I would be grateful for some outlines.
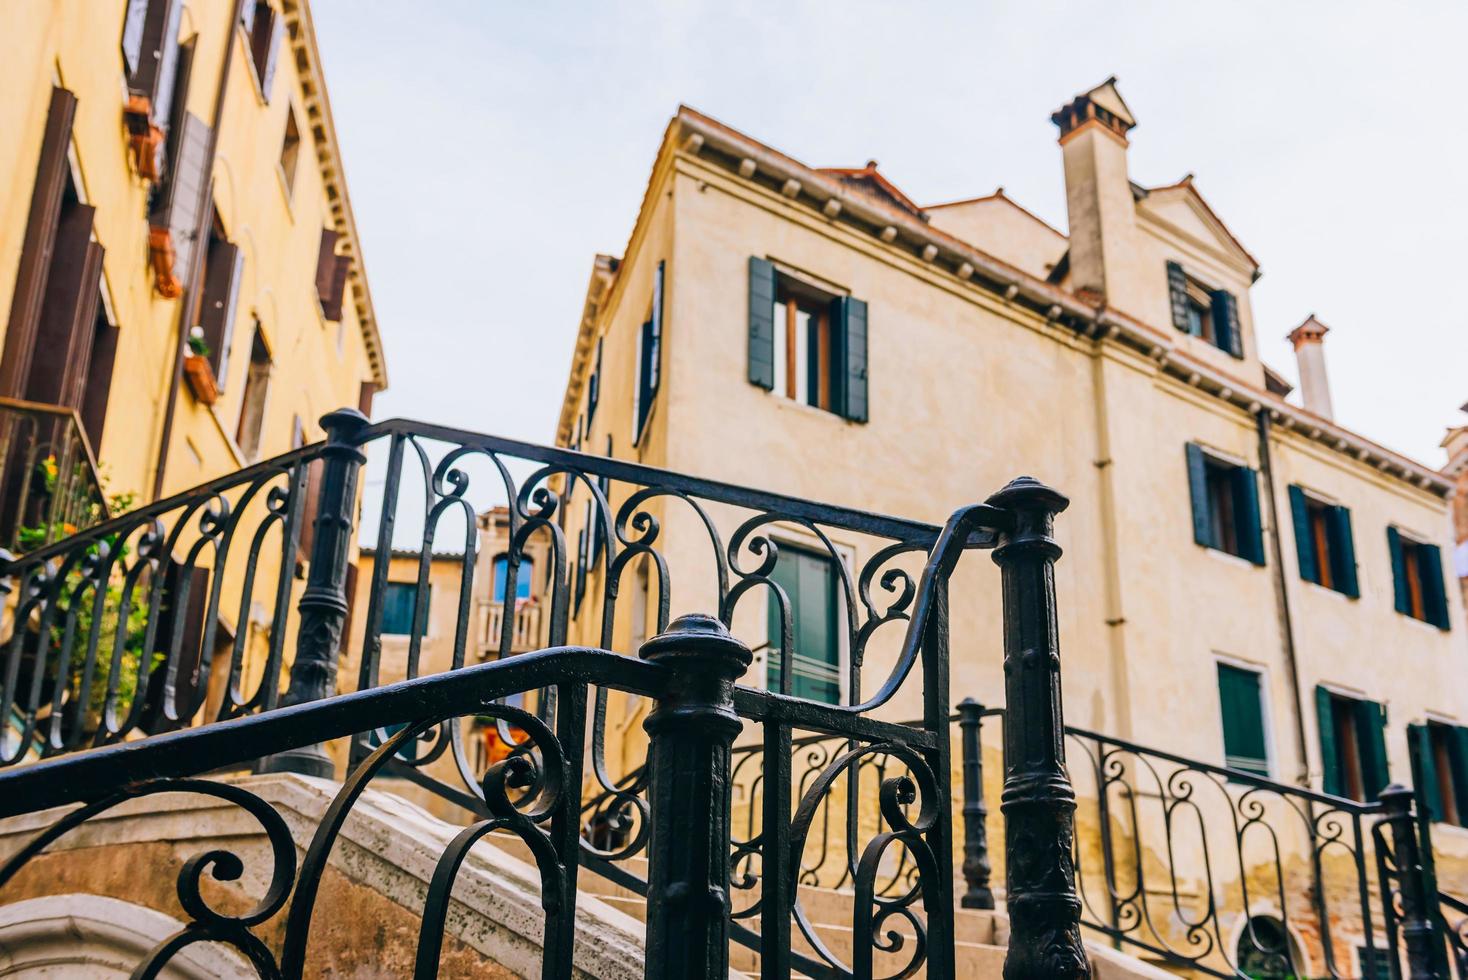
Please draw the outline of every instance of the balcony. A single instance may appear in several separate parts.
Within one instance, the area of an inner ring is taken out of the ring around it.
[[[0,397],[0,545],[18,554],[38,549],[108,519],[108,506],[99,477],[96,458],[77,411],[66,407]]]
[[[521,600],[516,603],[511,630],[509,648],[510,653],[517,654],[541,648],[546,645],[542,627],[543,618],[540,604],[534,600]],[[481,621],[484,627],[480,640],[483,659],[492,659],[502,647],[502,641],[505,622],[505,603],[485,600],[481,602]]]

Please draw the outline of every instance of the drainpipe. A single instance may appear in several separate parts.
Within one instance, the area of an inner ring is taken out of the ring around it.
[[[160,436],[151,495],[155,501],[161,497],[190,329],[202,292],[200,280],[212,217],[213,166],[216,158],[219,128],[222,122],[224,102],[235,45],[236,26],[240,20],[243,5],[254,0],[234,0],[231,17],[227,24],[225,43],[213,108],[205,168],[210,179],[201,182],[197,225],[195,229],[195,247],[190,257],[187,285],[179,306],[175,358]]]
[[[1304,717],[1304,705],[1298,669],[1292,619],[1284,570],[1279,511],[1272,467],[1270,445],[1271,421],[1268,407],[1260,407],[1256,412],[1260,467],[1264,482],[1269,516],[1269,538],[1273,558],[1272,571],[1281,643],[1293,697],[1299,768],[1295,781],[1303,787],[1309,788],[1309,768]]]

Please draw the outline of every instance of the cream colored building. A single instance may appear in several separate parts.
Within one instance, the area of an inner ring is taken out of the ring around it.
[[[106,495],[146,503],[321,437],[318,418],[335,407],[362,406],[387,384],[386,369],[310,14],[303,0],[63,0],[0,6],[0,30],[9,51],[0,64],[0,133],[0,361],[0,393],[9,419],[41,413],[67,434],[61,456],[78,464]]]
[[[1448,737],[1468,719],[1462,594],[1450,587],[1450,480],[1332,420],[1321,321],[1256,323],[1249,296],[1261,266],[1207,203],[1192,175],[1154,187],[1136,182],[1127,169],[1134,116],[1111,79],[1056,111],[1069,230],[1053,228],[1001,192],[953,203],[917,205],[876,167],[816,169],[684,106],[668,124],[624,255],[596,257],[559,422],[559,444],[708,477],[935,523],[1026,472],[1070,495],[1056,532],[1066,552],[1057,569],[1067,722],[1212,763],[1231,763],[1288,782],[1369,799],[1388,779],[1409,782],[1408,725],[1434,722]],[[952,694],[1003,704],[998,576],[986,558],[965,558],[954,580]],[[659,546],[674,568],[671,612],[716,611],[704,535],[650,504],[666,520]],[[796,601],[797,674],[811,697],[844,698],[847,648],[834,625],[805,650],[800,607],[834,620],[840,601]],[[1291,334],[1301,363],[1302,400],[1259,358],[1259,337]],[[760,589],[735,613],[735,630],[757,648],[772,644]],[[830,582],[832,554],[794,526],[777,534]],[[611,713],[633,748],[608,752],[626,768],[641,762],[640,710]],[[834,553],[853,571],[872,557],[874,541],[832,535]],[[891,643],[864,663],[863,690],[872,691],[890,664]],[[618,611],[617,649],[635,649],[631,618]],[[772,675],[761,657],[743,682],[764,686]],[[893,718],[917,715],[916,692],[890,709]],[[573,498],[567,540],[576,540],[582,506]],[[593,640],[597,622],[573,626],[572,639]],[[1462,759],[1445,778],[1467,791]],[[1439,835],[1461,849],[1461,830]],[[594,589],[605,571],[589,564]]]

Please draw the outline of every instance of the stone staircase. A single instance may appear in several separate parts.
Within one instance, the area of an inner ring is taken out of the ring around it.
[[[958,909],[955,915],[955,960],[958,977],[1000,978],[1009,938],[1008,917],[1001,911]],[[851,965],[853,947],[852,912],[854,892],[801,885],[798,890],[799,903],[816,938],[841,964]],[[646,919],[646,901],[640,894],[584,868],[578,879],[579,898],[611,907],[643,923]],[[1153,980],[1174,976],[1139,959],[1089,941],[1094,980]],[[759,977],[759,954],[736,942],[731,944],[731,976]],[[906,943],[900,952],[877,955],[878,974],[889,974],[894,971],[882,967],[899,965],[912,948],[913,937],[910,926],[903,922],[896,927]],[[531,856],[525,845],[512,835],[497,832],[484,839],[510,856],[528,862]],[[619,868],[645,881],[648,873],[646,857],[638,856],[617,862]],[[820,960],[808,939],[796,925],[792,929],[792,948],[799,953]],[[758,917],[742,921],[757,932]],[[742,906],[736,893],[736,909]],[[794,976],[805,977],[797,968]],[[962,881],[955,885],[961,891]]]

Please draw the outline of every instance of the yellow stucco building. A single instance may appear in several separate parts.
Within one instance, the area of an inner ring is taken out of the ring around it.
[[[1468,799],[1468,755],[1457,747],[1468,717],[1462,594],[1449,585],[1450,481],[1332,420],[1322,322],[1256,324],[1249,295],[1261,267],[1208,204],[1193,178],[1144,187],[1127,170],[1134,117],[1112,79],[1070,101],[1054,114],[1064,170],[1069,230],[1056,230],[1002,193],[925,207],[912,201],[876,167],[815,169],[685,106],[668,124],[624,255],[596,257],[559,422],[559,444],[736,483],[937,523],[1024,471],[1071,496],[1057,529],[1065,554],[1057,569],[1067,722],[1097,732],[1345,797],[1369,800],[1389,781],[1409,782],[1409,738],[1435,753],[1443,800]],[[841,570],[863,569],[879,543],[853,535],[822,540],[792,521],[767,531],[783,551],[774,574],[791,598],[794,693],[847,704],[856,679],[868,693],[885,677],[893,651],[883,646],[852,676]],[[1003,698],[1000,590],[988,562],[964,561],[953,583],[952,692],[997,705]],[[676,500],[645,503],[662,523],[657,547],[674,568],[671,614],[718,609],[703,530],[678,521]],[[779,682],[781,636],[763,588],[740,604],[733,627],[757,652],[745,684]],[[611,710],[607,754],[626,770],[642,762],[642,710]],[[1301,398],[1259,358],[1259,335],[1289,331],[1301,365]],[[1468,844],[1454,806],[1437,837],[1448,852]],[[655,607],[656,584],[631,587],[623,574],[619,602]],[[618,611],[615,648],[636,649],[636,618]],[[568,504],[567,542],[585,525],[584,492]],[[578,566],[598,591],[607,571],[582,550]],[[572,640],[597,641],[596,612],[573,623]],[[915,693],[889,706],[892,718],[920,715]],[[1347,957],[1354,926],[1346,922],[1333,938]]]
[[[388,378],[308,6],[298,0],[134,0],[108,4],[65,0],[3,5],[0,24],[10,52],[0,63],[0,133],[0,346],[0,400],[7,423],[5,546],[17,547],[17,526],[43,528],[52,515],[16,498],[34,456],[58,458],[59,479],[87,485],[75,492],[145,503],[320,438],[320,415],[341,406],[369,407]],[[100,515],[85,504],[59,513],[71,525]]]

